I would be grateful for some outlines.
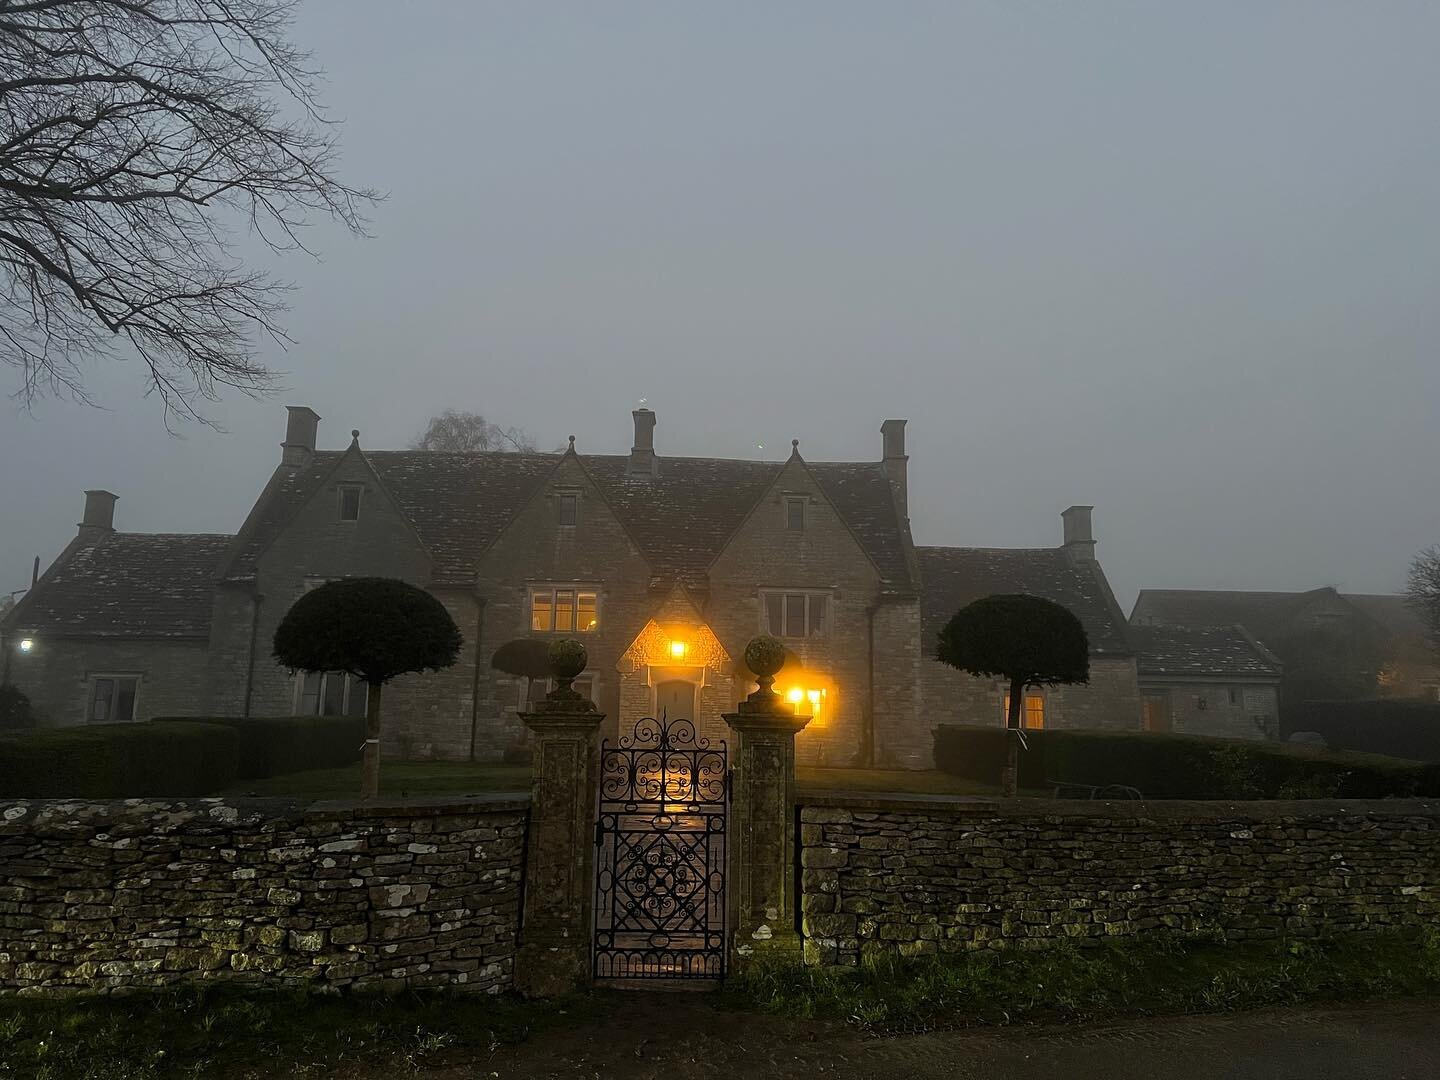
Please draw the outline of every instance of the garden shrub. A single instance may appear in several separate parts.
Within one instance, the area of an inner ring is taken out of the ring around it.
[[[158,723],[199,722],[223,725],[235,731],[239,741],[236,777],[243,780],[267,778],[288,773],[345,766],[359,761],[364,723],[364,718],[337,716],[294,716],[257,718],[220,718],[200,717],[162,718]]]
[[[239,739],[232,729],[223,725],[185,722],[181,723],[92,724],[81,727],[46,729],[0,736],[0,797],[128,798],[133,797],[180,797],[212,794],[234,783]]]
[[[29,698],[19,688],[9,684],[2,684],[0,688],[0,731],[29,729],[35,725],[35,715]]]
[[[1179,799],[1368,798],[1434,796],[1440,793],[1440,766],[1374,755],[1268,742],[1253,742],[1157,733],[1039,730],[1025,732],[1028,748],[1020,754],[1020,787],[1043,790],[1055,782],[1101,785],[1119,784],[1137,788],[1149,799]],[[1006,733],[1003,728],[945,725],[935,730],[934,761],[939,770],[983,783],[997,783],[1003,762]]]

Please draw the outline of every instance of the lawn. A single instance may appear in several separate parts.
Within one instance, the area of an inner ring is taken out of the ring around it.
[[[529,766],[482,764],[463,762],[411,762],[383,761],[380,779],[382,797],[401,798],[452,794],[461,795],[489,792],[527,791],[531,782]],[[797,780],[802,791],[831,791],[957,795],[992,795],[999,789],[937,771],[816,768],[798,767]],[[273,796],[324,799],[348,798],[358,794],[358,765],[339,768],[287,774],[262,780],[246,780],[223,793],[229,796]]]

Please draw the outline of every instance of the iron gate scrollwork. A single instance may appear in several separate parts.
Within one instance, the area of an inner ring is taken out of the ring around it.
[[[725,862],[729,781],[726,743],[712,747],[687,718],[668,719],[662,712],[662,718],[645,717],[615,746],[602,742],[597,827],[595,929],[593,953],[594,974],[597,979],[716,979],[725,973]]]

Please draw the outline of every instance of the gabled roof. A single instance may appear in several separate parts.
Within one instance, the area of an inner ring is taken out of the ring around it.
[[[25,597],[6,620],[8,626],[45,636],[208,638],[215,576],[232,536],[208,534],[145,534],[111,533],[92,545],[73,546]]]
[[[1403,595],[1369,594],[1356,594],[1342,593],[1341,597],[1392,633],[1403,636],[1424,637],[1427,633],[1427,628]]]
[[[661,457],[655,477],[627,476],[627,455],[577,455],[580,462],[640,548],[658,579],[697,588],[706,585],[708,569],[737,527],[780,474],[783,463],[713,458]],[[540,492],[561,461],[560,455],[498,452],[366,451],[364,456],[414,526],[433,558],[441,580],[463,580],[474,576],[482,555],[526,504]],[[902,529],[889,484],[879,463],[822,463],[809,466],[826,494],[891,586],[902,589],[909,586]],[[247,524],[226,576],[237,578],[252,576],[259,556],[334,469],[341,452],[319,452],[306,467],[279,478]]]
[[[1284,592],[1232,590],[1141,589],[1129,619],[1132,626],[1152,624],[1194,627],[1239,625],[1271,648],[1293,631],[1293,620],[1319,604],[1342,611],[1347,606],[1363,619],[1389,633],[1414,636],[1425,632],[1422,625],[1400,596],[1341,594],[1329,586],[1301,592]]]
[[[933,655],[937,634],[960,608],[985,596],[1008,593],[1028,594],[1051,600],[1067,608],[1080,620],[1087,634],[1092,654],[1130,655],[1124,618],[1115,604],[1097,563],[1075,561],[1062,549],[1021,549],[917,547],[921,578],[922,646],[926,655]]]
[[[1130,627],[1129,638],[1135,650],[1139,675],[1280,677],[1280,663],[1238,626],[1202,627],[1183,627],[1149,624]]]

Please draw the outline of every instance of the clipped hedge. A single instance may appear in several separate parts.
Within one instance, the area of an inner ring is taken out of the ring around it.
[[[0,736],[0,797],[114,798],[200,796],[220,791],[235,781],[239,738],[231,728],[214,723],[114,724],[39,730]]]
[[[1359,751],[1425,761],[1440,761],[1440,702],[1419,700],[1379,699],[1358,701],[1306,702],[1284,709],[1281,719],[1281,733],[1286,737],[1298,731],[1312,731],[1322,734],[1331,748]]]
[[[1045,789],[1055,782],[1101,785],[1121,784],[1139,789],[1147,799],[1261,799],[1427,797],[1440,795],[1440,766],[1374,755],[1283,744],[1136,732],[1036,730],[1025,732],[1029,747],[1020,754],[1020,788]],[[935,729],[934,758],[938,770],[984,783],[997,783],[1003,766],[1006,734],[1002,727],[947,725]]]
[[[155,723],[207,723],[224,726],[234,731],[239,739],[237,777],[242,780],[266,778],[287,773],[345,766],[359,761],[364,727],[364,718],[336,716],[294,716],[262,718],[221,718],[199,717],[162,718]]]

